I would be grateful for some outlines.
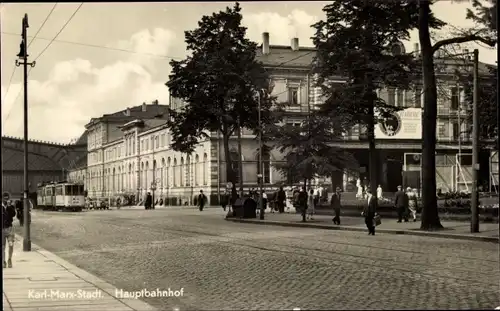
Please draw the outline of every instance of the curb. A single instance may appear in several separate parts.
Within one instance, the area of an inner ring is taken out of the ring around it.
[[[239,223],[246,223],[264,225],[278,226],[289,227],[308,228],[328,230],[366,232],[365,228],[349,226],[336,226],[307,223],[294,223],[277,221],[245,219],[226,218],[224,220]],[[500,239],[496,237],[480,236],[473,236],[461,234],[446,234],[434,232],[412,231],[408,230],[388,229],[377,229],[377,232],[396,235],[406,235],[421,236],[452,239],[498,243]]]
[[[104,292],[108,294],[122,303],[126,306],[133,309],[137,311],[156,311],[156,308],[138,299],[129,299],[117,298],[115,294],[117,289],[116,287],[91,274],[84,270],[79,268],[65,260],[54,254],[31,242],[32,246],[32,252],[37,252],[49,260],[51,260],[79,278],[93,285]],[[22,241],[22,236],[16,234],[16,238]]]

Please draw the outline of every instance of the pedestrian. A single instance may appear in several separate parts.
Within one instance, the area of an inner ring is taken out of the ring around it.
[[[203,192],[203,190],[200,190],[200,194],[198,196],[197,205],[198,203],[199,211],[203,211],[205,205],[207,201],[207,199]]]
[[[341,199],[341,191],[340,187],[336,187],[336,190],[332,196],[330,204],[334,211],[335,215],[333,219],[332,220],[334,224],[339,225],[340,225],[340,219]]]
[[[403,218],[405,222],[408,222],[407,207],[408,209],[408,197],[404,191],[403,192],[402,187],[400,184],[397,188],[398,190],[395,195],[395,200],[394,204],[398,214],[398,223],[402,223]]]
[[[356,182],[357,191],[356,196],[357,199],[363,199],[363,189],[362,185],[361,180],[359,177]]]
[[[417,219],[416,214],[417,216],[418,200],[416,190],[409,187],[407,188],[408,204],[408,208],[411,214],[414,223]]]
[[[13,228],[13,221],[16,214],[15,207],[8,203],[10,196],[8,193],[4,193],[2,199],[2,220],[3,224],[2,231],[2,256],[4,259],[3,266],[5,268],[12,268],[12,258],[14,246],[15,238],[15,234]],[[8,256],[6,257],[5,254],[6,245],[8,242]],[[6,263],[5,258],[8,259]]]
[[[362,215],[365,219],[365,223],[368,229],[368,234],[371,235],[375,235],[375,229],[374,218],[376,214],[376,203],[377,205],[376,199],[371,193],[371,189],[366,189],[367,201],[366,199],[364,210],[363,209]]]
[[[16,200],[15,203],[16,215],[21,227],[23,227],[24,223],[24,210],[23,201],[21,200]]]
[[[153,202],[152,196],[150,192],[148,192],[146,196],[145,203],[144,203],[146,211],[147,210],[152,208],[152,200]]]
[[[267,195],[265,191],[262,191],[262,209],[265,210],[267,209],[268,199]],[[259,196],[260,198],[260,195]]]
[[[377,190],[377,199],[380,200],[383,198],[383,190],[381,185],[378,185]]]
[[[308,217],[308,219],[313,220],[315,209],[316,200],[315,191],[312,189],[310,189],[307,201]]]
[[[286,199],[286,194],[282,186],[281,186],[277,194],[277,201],[278,211],[279,213],[283,213],[285,211]]]
[[[302,222],[306,222],[307,204],[308,195],[306,191],[305,187],[303,187],[298,194],[297,199],[297,205],[299,208],[301,212],[302,218]]]
[[[224,192],[221,196],[221,205],[223,209],[223,211],[226,211],[226,208],[229,203],[229,196],[227,192]]]

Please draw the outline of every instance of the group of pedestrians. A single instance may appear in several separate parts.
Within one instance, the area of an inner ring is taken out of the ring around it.
[[[410,216],[415,223],[417,221],[418,201],[417,189],[413,189],[409,186],[404,192],[402,185],[397,187],[398,190],[395,195],[394,204],[398,214],[398,223],[404,222],[408,222]]]

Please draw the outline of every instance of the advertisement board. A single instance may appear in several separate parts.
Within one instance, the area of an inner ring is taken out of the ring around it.
[[[375,139],[422,139],[422,108],[407,108],[405,109],[394,113],[387,117],[383,118],[379,122],[375,127]]]

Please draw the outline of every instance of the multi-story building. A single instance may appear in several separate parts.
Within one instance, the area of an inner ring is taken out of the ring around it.
[[[154,191],[155,196],[176,204],[191,203],[199,190],[203,190],[214,204],[226,187],[226,166],[221,137],[216,133],[210,133],[209,138],[201,141],[192,154],[183,154],[170,149],[171,138],[165,124],[167,107],[156,103],[150,106],[145,104],[90,120],[86,127],[88,137],[87,152],[87,165],[70,173],[71,179],[84,181],[89,197],[102,198],[115,197],[121,194],[133,195],[141,199],[148,192]],[[406,109],[376,127],[376,144],[379,151],[379,181],[387,191],[392,191],[399,184],[412,183],[409,177],[405,181],[402,172],[420,170],[422,115],[423,100],[421,88],[417,87],[411,91],[392,89],[380,90],[379,95],[389,103]],[[269,33],[264,33],[262,45],[257,55],[272,78],[274,86],[272,95],[277,97],[277,101],[290,103],[284,121],[289,124],[300,124],[309,112],[322,103],[321,90],[313,84],[314,76],[311,72],[315,49],[299,46],[298,38],[293,39],[290,46],[269,45]],[[436,159],[438,167],[438,185],[443,191],[459,189],[461,177],[468,184],[469,171],[465,172],[455,162],[457,153],[470,154],[471,148],[470,137],[465,131],[468,127],[467,118],[461,116],[460,108],[464,108],[462,91],[452,73],[458,64],[445,63],[443,72],[438,72],[441,94],[438,104],[438,138]],[[241,137],[242,155],[238,153],[237,136],[231,137],[229,144],[234,169],[242,179],[243,186],[246,190],[257,187],[258,157],[258,144],[253,133],[243,128]],[[361,173],[357,176],[349,176],[345,173],[333,178],[336,184],[347,189],[350,181],[359,177],[363,179],[368,171],[368,146],[363,128],[355,127],[336,143],[353,153],[359,162]],[[263,179],[266,189],[287,182],[273,165],[283,159],[283,155],[274,148],[263,154]],[[171,109],[178,109],[184,104],[179,100],[171,97],[169,105]],[[244,167],[240,175],[238,164],[240,157]],[[342,77],[332,77],[332,81],[342,83]]]

